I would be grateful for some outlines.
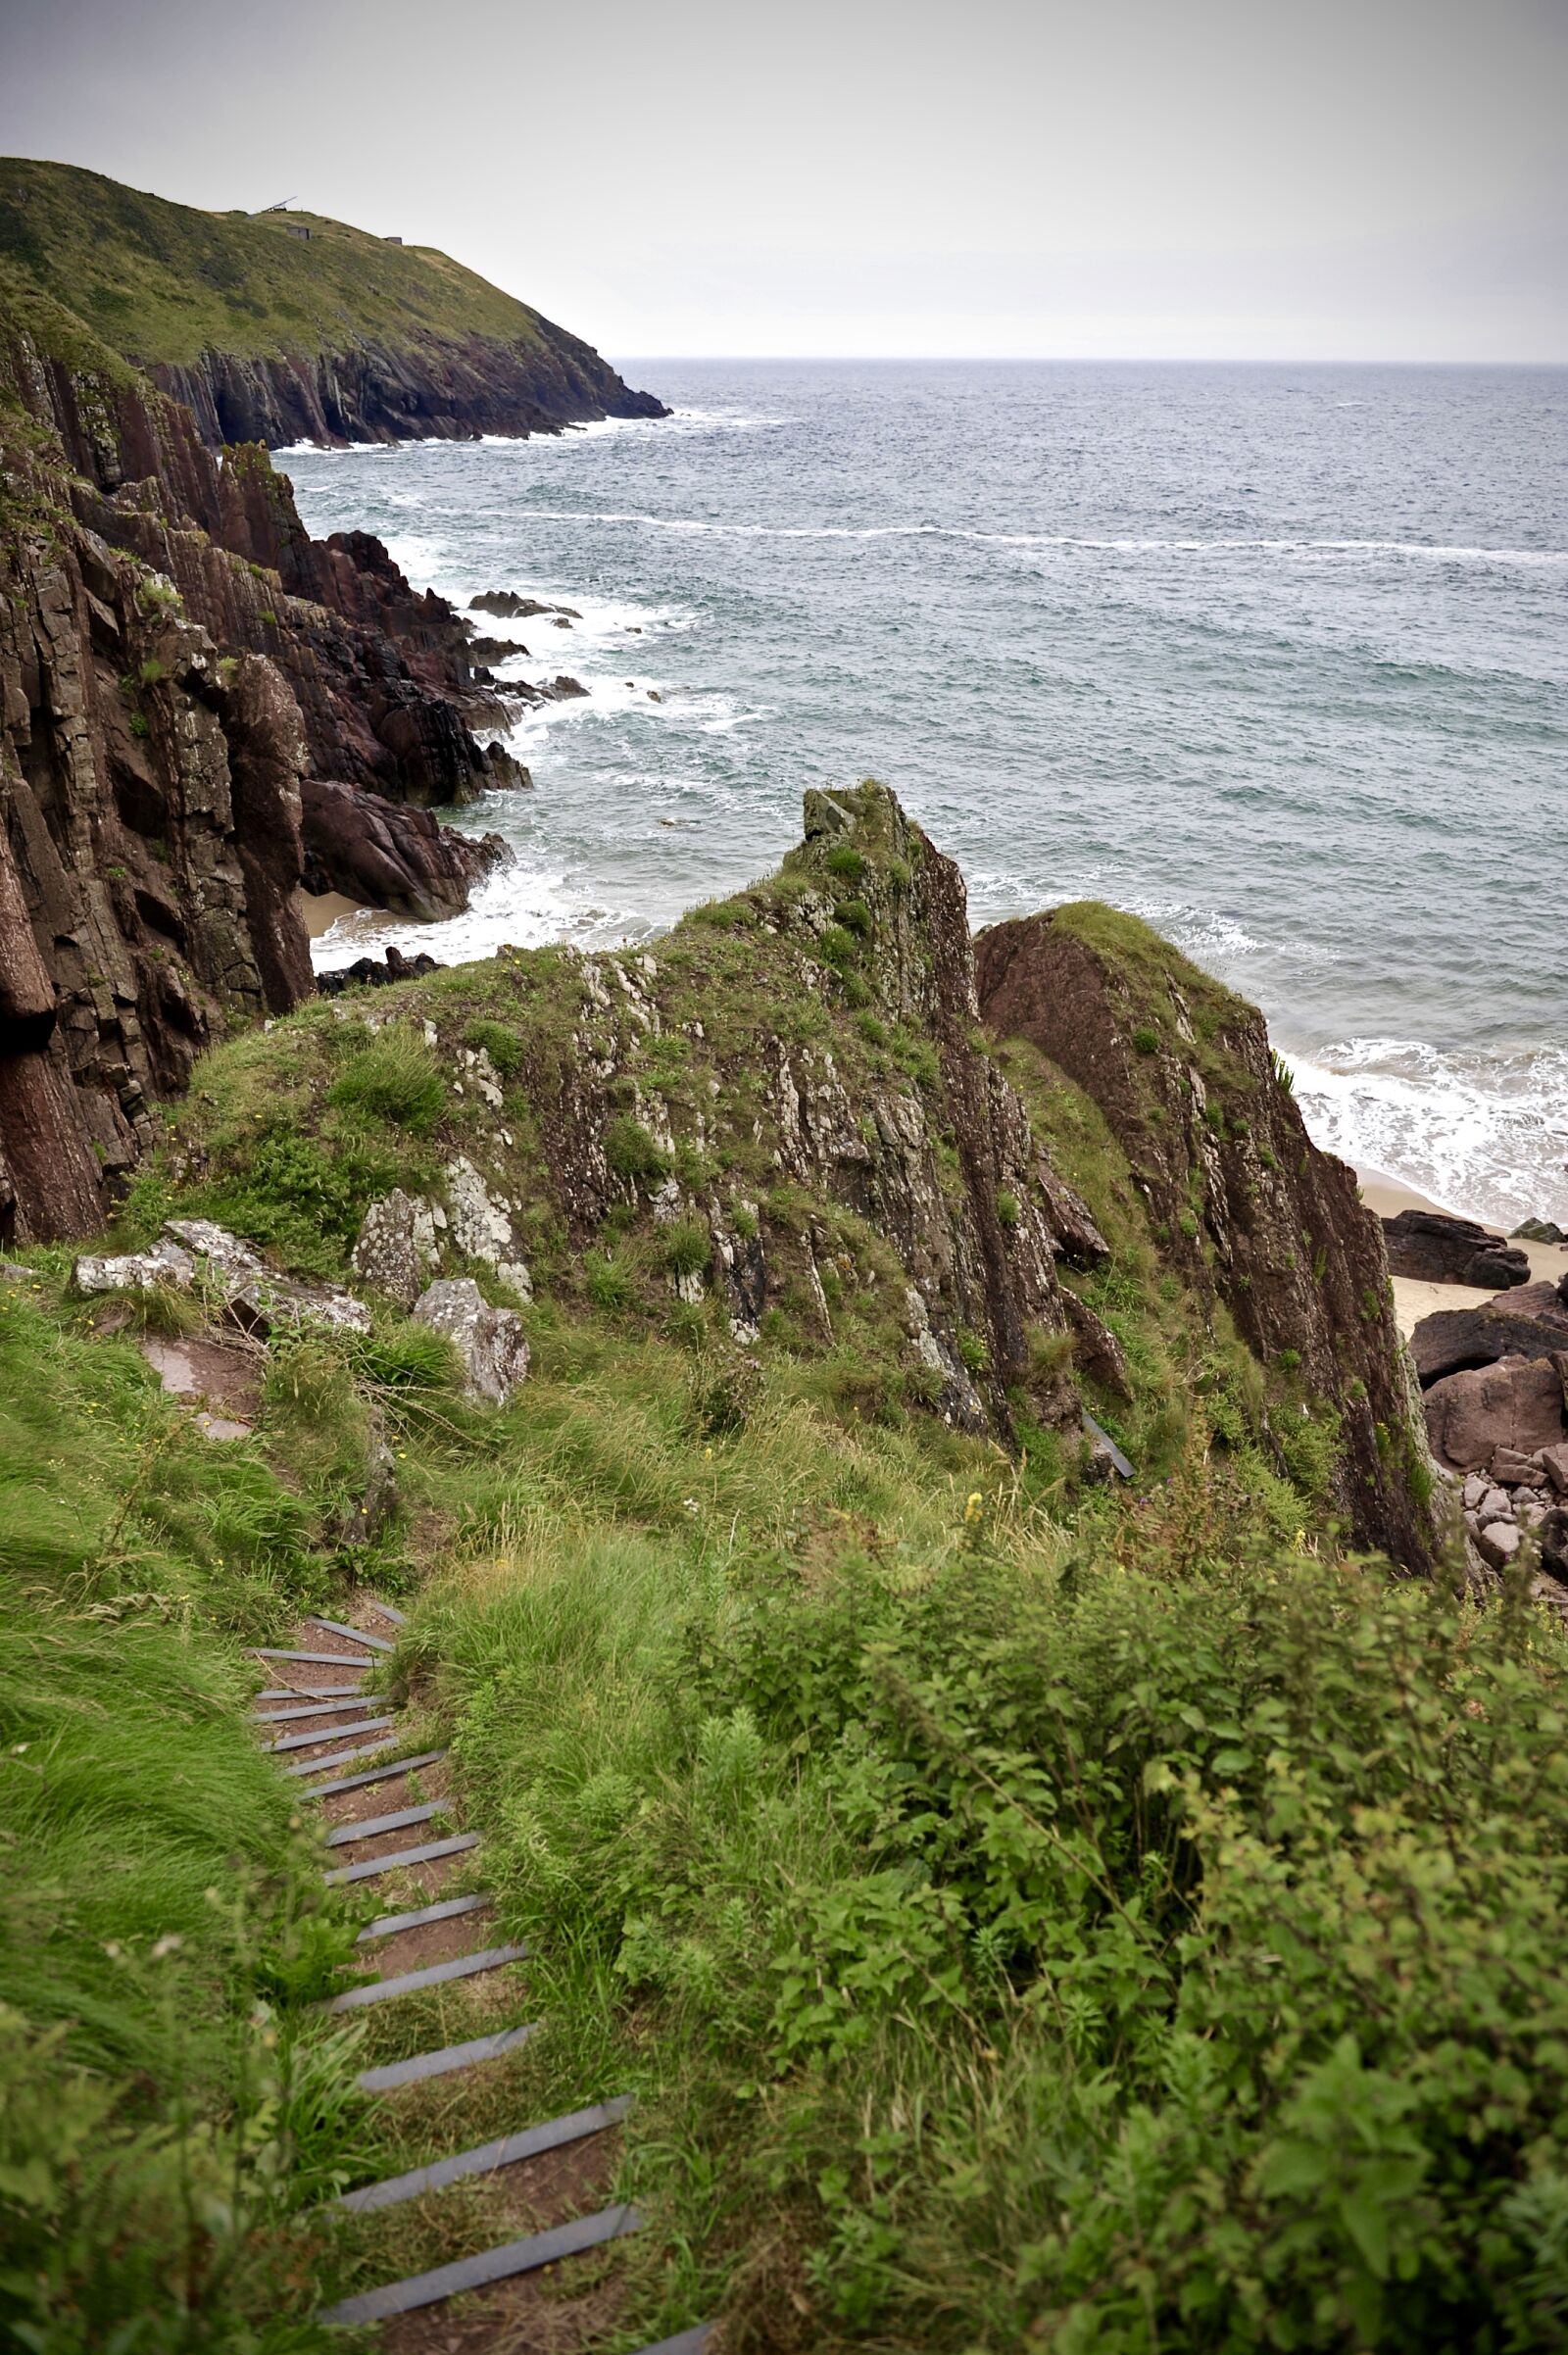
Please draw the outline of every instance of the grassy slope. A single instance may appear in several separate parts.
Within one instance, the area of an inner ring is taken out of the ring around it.
[[[1560,2345],[1568,2307],[1568,2020],[1556,1986],[1568,1894],[1561,1638],[1513,1595],[1489,1615],[1333,1558],[1315,1524],[1310,1459],[1294,1487],[1257,1455],[1252,1363],[1158,1266],[1136,1188],[1093,1104],[1023,1048],[1003,1056],[1113,1248],[1109,1266],[1078,1281],[1127,1349],[1132,1398],[1101,1401],[1146,1469],[1138,1495],[1114,1500],[1043,1452],[1025,1466],[935,1427],[902,1383],[899,1338],[861,1299],[878,1245],[846,1220],[839,1349],[825,1351],[786,1310],[747,1369],[711,1312],[673,1298],[667,1234],[617,1211],[585,1255],[569,1249],[544,1182],[554,1077],[585,1021],[628,1032],[621,1006],[591,1013],[575,961],[545,952],[436,975],[340,1011],[320,1004],[213,1055],[126,1216],[142,1232],[175,1201],[224,1215],[295,1264],[338,1271],[371,1194],[424,1185],[488,1123],[451,1085],[465,1043],[501,1070],[535,1295],[530,1380],[500,1414],[466,1413],[427,1336],[386,1310],[369,1345],[298,1349],[273,1369],[262,1443],[228,1457],[177,1442],[125,1342],[86,1339],[69,1305],[0,1301],[16,1332],[13,1454],[31,1499],[11,1576],[67,1668],[83,1646],[119,1668],[113,1717],[72,1719],[81,1764],[30,1837],[20,1888],[37,1920],[55,1871],[76,1927],[39,1978],[24,1956],[11,1983],[111,2078],[143,2027],[102,1946],[107,1744],[162,1708],[174,1645],[191,1688],[232,1693],[220,1631],[267,1624],[296,1595],[361,1577],[413,1607],[395,1672],[452,1744],[507,1930],[533,1944],[528,2001],[548,2020],[483,2116],[360,2112],[330,2049],[285,2036],[300,2080],[280,2200],[240,2247],[285,2290],[239,2272],[215,2335],[288,2305],[309,2271],[328,2292],[454,2252],[450,2207],[312,2240],[280,2217],[334,2166],[368,2177],[611,2091],[638,2092],[620,2183],[655,2224],[625,2254],[627,2349],[728,2300],[758,2348],[1171,2350]],[[667,1029],[633,1060],[669,1112],[687,1184],[765,1197],[746,1084],[761,1023],[827,1041],[852,1086],[877,1071],[925,1086],[921,1053],[846,995],[798,1002],[749,896],[684,925],[659,952]],[[278,1940],[269,1984],[307,1991],[332,1957],[329,1932],[269,1925],[191,1955],[191,2018],[220,2025]],[[189,1737],[257,1857],[282,1834],[240,1734],[212,1714]],[[373,1415],[394,1439],[402,1506],[371,1545],[349,1544]],[[146,1754],[124,1803],[138,1839],[166,1844],[173,1792]],[[51,1496],[65,1440],[81,1462],[89,1512],[61,1539]],[[198,1886],[211,1828],[189,1808],[168,1903]],[[169,2200],[137,2239],[152,2274],[180,2244]],[[247,2102],[234,2061],[209,2066],[202,2115]],[[157,2167],[125,2143],[124,2180],[156,2207]],[[15,2155],[32,2159],[53,2132],[23,2106]],[[782,1188],[768,1219],[829,1213]],[[94,2043],[88,1997],[113,2013],[114,2043]],[[127,1936],[152,1972],[145,1906]],[[708,1086],[736,1085],[731,1126]],[[701,1009],[702,1042],[670,1031]]]
[[[303,212],[253,219],[239,213],[212,214],[170,202],[74,167],[17,159],[0,159],[0,255],[42,291],[82,316],[106,340],[141,365],[191,365],[208,349],[250,356],[313,355],[374,339],[397,347],[431,339],[481,335],[529,350],[548,341],[537,314],[434,249],[396,246],[351,226]],[[284,217],[312,228],[309,244],[289,238],[279,223]]]

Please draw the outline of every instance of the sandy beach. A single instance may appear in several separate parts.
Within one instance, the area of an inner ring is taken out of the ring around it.
[[[1416,1323],[1434,1311],[1478,1305],[1498,1296],[1493,1291],[1395,1276],[1392,1281],[1400,1332],[1408,1339]],[[1360,1167],[1355,1171],[1362,1201],[1381,1217],[1395,1216],[1403,1209],[1418,1208],[1441,1211],[1446,1208],[1386,1173]],[[1520,1241],[1530,1262],[1533,1279],[1558,1282],[1568,1271],[1568,1246]],[[1504,1230],[1489,1225],[1489,1231],[1500,1235]]]
[[[297,892],[297,901],[305,919],[309,938],[314,941],[322,937],[339,918],[363,912],[361,906],[343,895],[333,892],[316,895],[302,889]]]

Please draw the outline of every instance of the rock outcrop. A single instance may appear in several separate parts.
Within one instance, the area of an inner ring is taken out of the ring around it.
[[[1425,1433],[1395,1317],[1380,1224],[1360,1202],[1352,1171],[1312,1145],[1291,1093],[1276,1071],[1261,1014],[1202,974],[1137,919],[1088,903],[983,931],[975,946],[982,1017],[994,1033],[1023,1037],[1098,1104],[1134,1171],[1161,1256],[1197,1291],[1220,1303],[1264,1367],[1288,1368],[1338,1422],[1337,1501],[1354,1541],[1417,1569],[1430,1561],[1434,1540]]]
[[[306,856],[303,882],[312,893],[336,892],[363,904],[432,922],[458,913],[467,906],[471,886],[512,855],[502,836],[467,837],[441,826],[427,810],[398,805],[340,781],[308,777],[301,790]]]
[[[1535,1359],[1568,1349],[1568,1305],[1557,1287],[1544,1281],[1524,1286],[1475,1307],[1437,1311],[1417,1322],[1409,1346],[1423,1387],[1459,1371],[1491,1364],[1512,1354]]]
[[[1382,1221],[1391,1272],[1398,1276],[1491,1290],[1528,1284],[1531,1274],[1529,1256],[1522,1249],[1505,1244],[1478,1223],[1446,1213],[1409,1208]]]

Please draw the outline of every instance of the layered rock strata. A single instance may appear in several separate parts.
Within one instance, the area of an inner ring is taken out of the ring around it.
[[[1274,1063],[1261,1014],[1200,973],[1138,920],[1090,904],[1002,924],[980,935],[976,944],[979,1001],[988,1027],[1028,1041],[1100,1105],[1141,1187],[1160,1253],[1188,1284],[1220,1304],[1262,1363],[1289,1367],[1338,1421],[1338,1502],[1354,1541],[1415,1568],[1430,1561],[1435,1530],[1423,1496],[1430,1485],[1426,1439],[1407,1357],[1399,1341],[1380,1223],[1360,1202],[1353,1171],[1315,1147]]]

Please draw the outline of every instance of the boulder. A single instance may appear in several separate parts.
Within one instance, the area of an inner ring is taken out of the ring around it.
[[[1568,1310],[1554,1286],[1543,1280],[1510,1291],[1506,1298],[1468,1307],[1438,1311],[1418,1321],[1409,1342],[1412,1355],[1422,1386],[1461,1369],[1491,1363],[1506,1355],[1546,1356],[1554,1349],[1568,1349]]]
[[[1044,1153],[1037,1160],[1037,1172],[1043,1201],[1046,1223],[1058,1253],[1074,1266],[1087,1269],[1099,1266],[1109,1256],[1109,1249],[1083,1198],[1059,1176]]]
[[[1536,1486],[1542,1477],[1538,1456],[1527,1456],[1509,1447],[1500,1447],[1494,1450],[1490,1467],[1492,1479],[1500,1487],[1513,1489]]]
[[[1062,1300],[1073,1335],[1073,1361],[1082,1374],[1119,1398],[1126,1399],[1131,1394],[1125,1354],[1117,1338],[1090,1306],[1065,1287]]]
[[[581,620],[581,614],[576,609],[546,603],[512,592],[486,591],[470,599],[468,610],[482,612],[499,618],[512,619],[526,618],[538,615],[559,615],[573,620]]]
[[[490,1307],[471,1278],[442,1279],[430,1285],[412,1311],[416,1320],[450,1339],[462,1365],[466,1390],[472,1400],[503,1405],[525,1377],[530,1354],[519,1317],[510,1309]]]
[[[1511,1240],[1530,1241],[1550,1245],[1560,1245],[1568,1242],[1568,1233],[1554,1223],[1529,1217],[1511,1232]]]
[[[1484,1561],[1496,1570],[1503,1570],[1518,1555],[1523,1542],[1521,1530],[1511,1521],[1499,1521],[1489,1524],[1467,1524],[1473,1541]]]
[[[1543,1520],[1536,1531],[1536,1541],[1543,1567],[1558,1580],[1568,1581],[1568,1508],[1558,1506],[1552,1509]]]
[[[1382,1220],[1390,1270],[1395,1275],[1495,1291],[1529,1283],[1532,1273],[1526,1251],[1501,1242],[1479,1223],[1444,1213],[1411,1208]]]
[[[144,1252],[120,1255],[84,1255],[74,1263],[73,1282],[78,1293],[96,1293],[123,1289],[146,1291],[171,1282],[183,1290],[200,1290],[239,1328],[264,1341],[276,1329],[316,1326],[357,1331],[368,1331],[371,1317],[366,1305],[340,1287],[309,1283],[272,1271],[250,1247],[222,1227],[202,1218],[167,1221],[157,1243]]]
[[[1512,1518],[1513,1509],[1509,1496],[1500,1486],[1490,1486],[1474,1509],[1474,1518],[1482,1527],[1494,1521]]]
[[[413,1309],[438,1257],[435,1218],[428,1203],[398,1189],[369,1204],[352,1254],[352,1264],[364,1281],[407,1310]]]
[[[1461,1473],[1490,1466],[1499,1447],[1523,1455],[1556,1446],[1565,1438],[1563,1377],[1552,1361],[1512,1356],[1484,1367],[1456,1372],[1434,1383],[1424,1394],[1423,1403],[1433,1454],[1445,1468]]]
[[[1568,1443],[1560,1446],[1550,1446],[1540,1450],[1540,1462],[1546,1479],[1557,1494],[1568,1497]]]
[[[315,892],[336,891],[357,902],[432,922],[466,910],[472,885],[511,855],[502,837],[492,833],[476,840],[440,825],[428,810],[397,804],[339,780],[305,778],[301,784],[307,888]]]

